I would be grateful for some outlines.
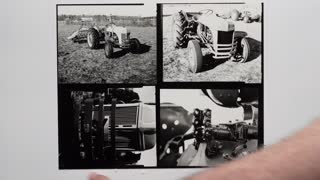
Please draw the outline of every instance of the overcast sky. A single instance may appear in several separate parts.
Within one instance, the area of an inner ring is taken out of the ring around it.
[[[58,6],[58,15],[64,14],[71,15],[108,15],[113,14],[111,15],[128,16],[140,16],[145,17],[152,16],[156,16],[156,5],[151,3],[146,3],[143,5],[138,5],[132,6],[124,5],[118,6],[120,5],[88,5],[62,6]],[[180,10],[192,12],[197,12],[204,9],[211,9],[215,11],[213,12],[220,13],[227,12],[233,9],[244,10],[249,10],[255,12],[261,12],[261,3],[247,3],[245,4],[165,4],[163,7],[163,14],[166,15],[175,13]]]
[[[108,17],[111,13],[113,15],[126,16],[140,16],[145,17],[152,16],[156,16],[156,6],[153,4],[146,4],[144,5],[129,5],[131,6],[125,5],[120,5],[122,6],[114,5],[106,5],[84,6],[80,5],[74,6],[58,6],[58,15],[66,14],[69,15],[83,15],[81,14],[88,15],[108,15]]]
[[[248,10],[254,13],[262,12],[261,11],[261,3],[256,3],[236,4],[165,4],[163,7],[163,13],[164,15],[168,15],[176,13],[181,10],[183,10],[186,12],[199,12],[200,10],[209,9],[213,10],[216,13],[220,14],[224,13],[229,12],[234,9],[236,9],[240,11],[244,10]]]

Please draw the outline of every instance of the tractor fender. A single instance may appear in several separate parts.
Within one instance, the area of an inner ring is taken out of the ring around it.
[[[99,27],[95,26],[91,27],[95,29],[99,32],[100,31]]]

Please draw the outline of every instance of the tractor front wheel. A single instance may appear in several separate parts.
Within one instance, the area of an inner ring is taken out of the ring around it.
[[[130,51],[133,53],[139,53],[141,49],[141,45],[138,39],[134,38],[132,39],[130,39]]]
[[[89,47],[89,48],[93,49],[97,49],[99,46],[100,42],[99,33],[96,29],[92,28],[90,28],[88,33],[87,36],[87,43]]]
[[[239,40],[237,45],[237,49],[234,57],[233,60],[235,62],[245,63],[247,61],[250,54],[250,46],[248,41],[245,37],[241,39],[241,41]]]
[[[194,73],[200,72],[201,68],[202,70],[203,58],[201,48],[199,42],[196,40],[190,40],[188,44],[189,58],[188,56],[189,66],[189,70]]]
[[[104,51],[105,51],[105,55],[107,58],[111,58],[113,53],[113,47],[112,42],[108,41],[106,41]]]

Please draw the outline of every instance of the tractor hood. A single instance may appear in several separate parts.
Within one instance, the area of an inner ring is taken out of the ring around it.
[[[198,17],[198,21],[204,25],[208,27],[209,27],[210,30],[215,31],[213,30],[226,31],[234,31],[235,29],[234,23],[231,22],[226,20],[219,17],[214,14],[210,14],[212,15],[202,15]]]
[[[124,27],[117,26],[113,24],[111,25],[110,25],[105,29],[110,32],[114,32],[118,34],[118,33],[121,34],[127,34],[128,32],[128,30]]]

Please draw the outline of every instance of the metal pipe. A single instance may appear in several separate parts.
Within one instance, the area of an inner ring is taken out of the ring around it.
[[[115,98],[112,99],[111,110],[111,117],[110,119],[111,123],[110,121],[111,129],[110,133],[111,135],[111,160],[113,163],[116,159],[116,148],[115,131],[115,120],[116,116],[115,118],[116,105],[117,99]]]

